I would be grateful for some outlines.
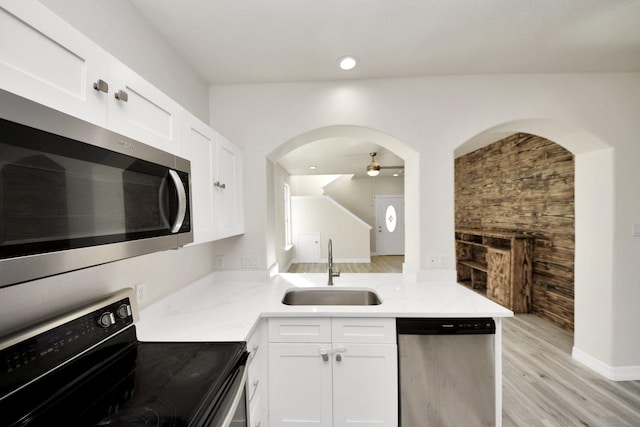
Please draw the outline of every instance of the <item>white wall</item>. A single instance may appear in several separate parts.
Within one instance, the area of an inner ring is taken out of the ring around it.
[[[178,53],[171,48],[162,37],[128,0],[91,1],[87,0],[39,0],[46,6],[104,49],[157,87],[161,88],[167,95],[205,122],[209,122],[208,84],[190,66],[185,63]]]
[[[416,237],[417,243],[408,240],[406,263],[418,270],[427,269],[426,253],[445,254],[448,259],[447,268],[452,269],[454,256],[453,169],[454,150],[475,136],[504,123],[538,120],[542,123],[559,123],[557,132],[547,132],[541,126],[521,130],[539,134],[565,146],[575,153],[594,148],[593,140],[603,141],[614,149],[613,164],[614,170],[612,194],[603,196],[615,214],[600,226],[612,231],[611,244],[592,238],[584,239],[589,245],[599,247],[606,255],[600,266],[589,265],[588,260],[576,258],[576,269],[585,268],[584,273],[576,272],[576,291],[592,301],[603,287],[611,300],[610,306],[605,302],[601,312],[576,303],[576,318],[584,321],[576,326],[575,347],[610,367],[631,367],[640,375],[640,335],[633,331],[640,329],[640,313],[636,307],[640,297],[640,262],[640,239],[631,237],[630,228],[633,221],[640,222],[640,200],[636,195],[640,172],[633,162],[640,158],[640,145],[637,140],[640,130],[637,114],[640,109],[640,73],[626,74],[598,74],[453,76],[337,82],[216,86],[210,88],[212,125],[244,148],[248,158],[263,159],[279,152],[283,146],[306,133],[341,125],[349,125],[379,131],[403,143],[417,154],[411,158],[404,157],[406,164],[405,184],[407,219],[407,239]],[[264,168],[258,167],[246,176],[248,222],[256,221],[262,230],[273,228],[260,214],[264,201],[257,192],[266,176]],[[264,243],[265,237],[263,231],[260,236],[246,236],[249,247],[240,250],[257,250],[256,242]],[[589,275],[589,268],[598,269],[605,274]],[[606,332],[613,338],[604,343],[601,338]],[[597,338],[590,331],[597,331]],[[588,136],[580,140],[576,136]]]
[[[117,290],[145,282],[147,298],[139,306],[145,306],[213,271],[215,267],[215,256],[218,252],[213,244],[209,243],[179,249],[160,252],[106,264],[0,289],[0,337],[9,332],[65,311],[71,307],[78,306]]]
[[[328,240],[332,240],[332,253],[335,262],[370,262],[369,238],[370,226],[340,205],[328,196],[293,196],[292,200],[293,238],[295,249],[294,259],[298,257],[298,242],[297,238],[298,234],[316,232],[320,233],[320,256],[324,263],[328,258]]]
[[[274,183],[273,192],[273,203],[274,221],[273,236],[269,240],[275,242],[274,246],[275,258],[279,271],[286,271],[293,258],[293,247],[286,247],[284,224],[284,184],[287,183],[292,190],[293,184],[290,175],[278,164],[273,164]]]

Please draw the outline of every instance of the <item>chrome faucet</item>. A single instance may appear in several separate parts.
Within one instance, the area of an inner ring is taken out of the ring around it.
[[[329,238],[328,247],[328,286],[333,286],[333,277],[337,277],[341,276],[339,271],[334,272],[333,269],[332,245],[332,240],[330,239]]]

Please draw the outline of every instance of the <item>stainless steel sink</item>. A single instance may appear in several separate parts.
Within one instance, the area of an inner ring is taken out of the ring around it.
[[[284,305],[378,305],[382,303],[376,292],[370,289],[337,288],[321,287],[315,287],[313,288],[295,288],[287,290],[282,301]]]

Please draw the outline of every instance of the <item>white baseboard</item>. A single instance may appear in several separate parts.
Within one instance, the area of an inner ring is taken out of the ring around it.
[[[572,358],[577,361],[606,378],[613,381],[633,381],[640,380],[640,366],[630,366],[614,367],[605,363],[585,352],[573,346],[572,351]]]
[[[337,263],[370,263],[372,259],[368,258],[337,258],[333,260],[334,264]],[[328,258],[322,258],[318,261],[312,263],[328,263]],[[300,261],[297,258],[292,260],[290,264],[287,266],[289,266],[293,263],[305,263]]]

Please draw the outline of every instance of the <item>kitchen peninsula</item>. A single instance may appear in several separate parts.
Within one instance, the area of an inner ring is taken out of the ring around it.
[[[378,396],[379,400],[365,403],[367,414],[380,415],[381,425],[398,426],[396,318],[494,318],[496,326],[494,350],[495,366],[496,426],[501,425],[501,318],[513,316],[512,312],[465,287],[452,282],[421,282],[402,274],[345,274],[335,281],[334,289],[363,288],[374,290],[382,301],[380,305],[354,306],[284,305],[281,300],[289,288],[326,287],[327,274],[279,274],[269,281],[255,282],[218,281],[213,273],[143,309],[137,329],[139,339],[145,341],[247,341],[247,348],[251,352],[247,396],[251,425],[294,425],[284,419],[294,411],[301,420],[309,414],[319,415],[318,425],[346,425],[345,419],[355,415],[338,413],[341,409],[337,402],[353,399],[357,394],[344,392],[339,372],[349,365],[349,385],[356,384],[353,369],[375,360],[378,364],[373,375],[370,369],[366,374],[366,389],[386,390],[386,394]],[[328,369],[331,379],[318,381],[320,399],[308,399],[304,393],[316,385],[316,367]],[[359,405],[341,405],[347,411]],[[309,377],[300,377],[298,372],[310,372]],[[286,381],[292,373],[296,373],[295,380]],[[286,397],[282,396],[284,390],[288,390]]]

